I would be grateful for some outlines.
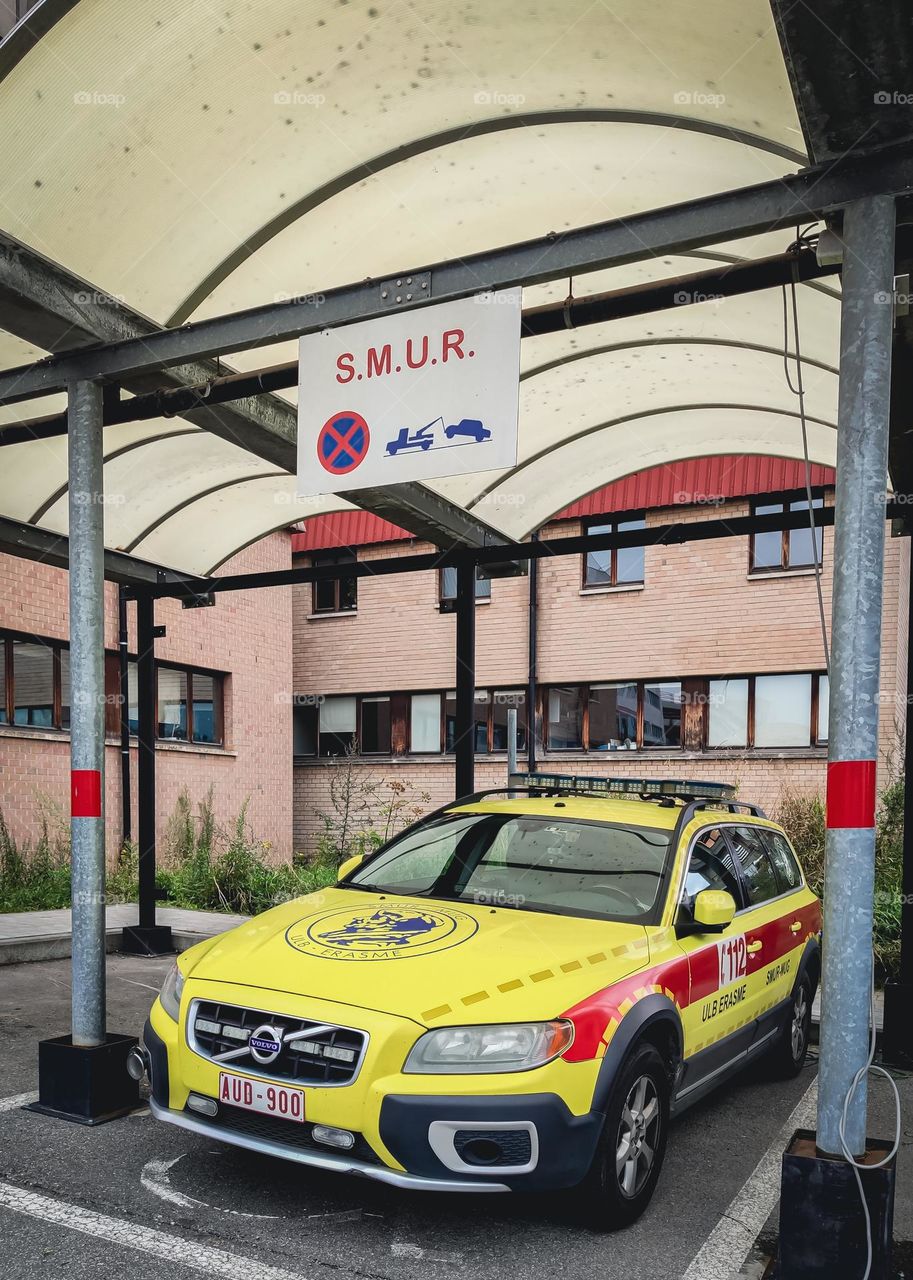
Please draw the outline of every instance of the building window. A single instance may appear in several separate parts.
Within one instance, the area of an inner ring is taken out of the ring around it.
[[[749,682],[747,678],[738,679],[710,680],[708,694],[708,722],[707,745],[712,748],[735,747],[748,747]]]
[[[457,592],[457,568],[453,566],[446,566],[439,571],[439,604],[442,612],[451,612],[455,609]],[[475,601],[491,599],[491,578],[481,576],[481,568],[476,565],[475,576]]]
[[[812,677],[806,674],[787,674],[783,675],[757,676],[755,681],[754,732],[753,746],[758,747],[809,746],[810,736],[811,695]]]
[[[222,723],[222,677],[205,672],[156,664],[157,709],[156,718],[156,732],[159,740],[189,742],[207,745],[221,745],[223,740]],[[128,666],[128,716],[133,731],[134,723],[138,731],[138,681],[131,690],[130,667],[136,668],[131,662]]]
[[[637,742],[638,690],[636,683],[590,685],[588,695],[588,741],[590,750],[606,750]]]
[[[39,643],[13,642],[13,724],[44,728],[60,727],[54,713],[54,649]]]
[[[367,696],[360,699],[361,715],[361,728],[359,736],[359,748],[362,753],[367,754],[389,753],[391,749],[391,700],[389,696]]]
[[[293,754],[295,756],[317,756],[318,730],[318,700],[314,698],[296,696],[293,705]]]
[[[642,743],[643,747],[677,747],[681,745],[681,718],[682,694],[680,682],[645,683],[642,696],[643,716]]]
[[[491,748],[493,752],[508,751],[508,713],[513,707],[517,712],[517,751],[526,751],[528,723],[526,709],[527,699],[525,691],[495,690],[492,703],[492,727]]]
[[[338,565],[340,569],[339,575],[313,582],[312,613],[338,613],[355,611],[357,607],[357,578],[350,568],[347,573],[346,567],[355,564],[356,554],[348,549],[334,552],[327,552],[314,555],[311,560],[312,566]]]
[[[556,750],[580,749],[584,746],[583,725],[584,690],[579,686],[560,686],[547,689],[547,731],[549,748]]]
[[[766,573],[811,568],[822,563],[823,529],[816,526],[813,542],[810,526],[803,526],[797,529],[756,533],[751,536],[750,569],[752,573]],[[773,502],[752,502],[752,514],[759,516],[781,514],[785,512],[809,511],[809,505],[807,497]],[[812,506],[815,510],[823,508],[823,497],[813,497]]]
[[[319,727],[319,755],[324,756],[341,756],[354,749],[357,732],[357,701],[355,696],[334,696],[325,698],[320,702],[318,719]]]
[[[441,753],[441,696],[436,693],[412,694],[410,705],[410,750],[414,753]]]
[[[645,552],[643,546],[586,552],[583,558],[583,588],[601,588],[631,584],[642,584],[644,580]],[[646,525],[644,517],[640,516],[617,521],[607,522],[602,519],[585,523],[586,534],[609,534],[644,529]]]
[[[767,748],[807,747],[826,744],[829,701],[829,683],[826,675],[811,673],[786,673],[727,679],[710,679],[707,685],[707,747],[712,748]]]

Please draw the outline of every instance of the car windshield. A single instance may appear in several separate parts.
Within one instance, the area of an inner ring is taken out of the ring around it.
[[[657,905],[669,851],[671,832],[659,829],[537,815],[463,813],[448,815],[395,839],[345,880],[346,887],[533,911],[646,923]]]

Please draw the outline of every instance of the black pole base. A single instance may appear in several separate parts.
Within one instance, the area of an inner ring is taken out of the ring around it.
[[[882,1062],[907,1068],[913,1066],[913,1019],[909,1017],[913,995],[913,985],[888,979],[884,988],[884,1023],[880,1041]]]
[[[818,1153],[815,1132],[797,1129],[783,1157],[778,1260],[775,1275],[780,1280],[856,1280],[864,1273],[867,1255],[866,1225],[856,1177],[852,1166],[843,1159]],[[894,1159],[885,1168],[862,1170],[861,1177],[871,1220],[872,1257],[871,1280],[890,1280],[896,1169]],[[876,1163],[888,1156],[892,1143],[870,1138],[866,1143],[866,1159]]]
[[[138,1039],[134,1036],[108,1034],[104,1044],[96,1046],[74,1046],[70,1035],[39,1041],[39,1099],[27,1109],[85,1125],[97,1125],[124,1115],[140,1106],[139,1084],[127,1074],[126,1059]]]
[[[171,926],[157,925],[155,926],[128,926],[123,929],[119,950],[124,953],[145,956],[160,956],[175,952]]]

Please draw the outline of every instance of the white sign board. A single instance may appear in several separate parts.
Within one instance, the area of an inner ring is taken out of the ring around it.
[[[516,288],[381,317],[301,337],[298,427],[298,494],[308,496],[511,467],[517,460],[521,288]]]

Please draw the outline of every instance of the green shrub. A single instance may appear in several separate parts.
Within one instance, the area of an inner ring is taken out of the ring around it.
[[[900,777],[891,782],[881,794],[876,815],[876,849],[873,942],[877,978],[881,980],[898,972],[900,953],[900,920],[902,893],[904,778]],[[812,889],[823,897],[825,892],[824,863],[825,833],[825,809],[820,795],[808,795],[785,787],[775,817],[790,836]]]

